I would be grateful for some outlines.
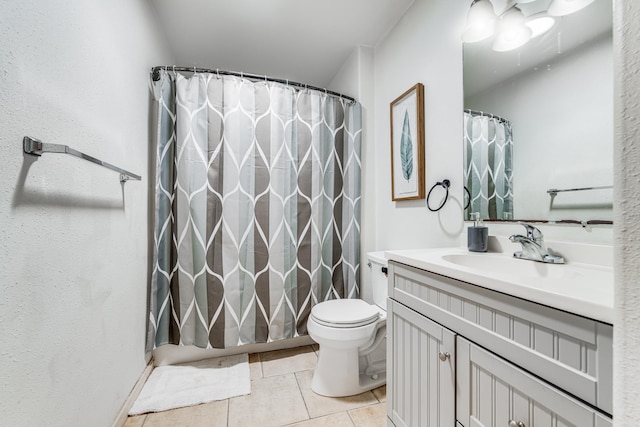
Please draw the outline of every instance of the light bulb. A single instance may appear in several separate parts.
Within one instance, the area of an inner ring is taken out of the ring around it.
[[[526,26],[532,30],[531,38],[535,38],[545,33],[551,29],[555,24],[555,19],[544,12],[540,12],[530,16],[526,18]]]
[[[493,8],[493,6],[489,0],[474,0],[467,15],[467,22],[461,38],[463,42],[475,42],[483,40],[492,36],[495,31],[496,17]]]
[[[571,14],[576,12],[582,9],[591,4],[595,0],[553,0],[550,5],[548,9],[548,14],[552,16],[562,16]]]
[[[525,19],[521,10],[516,7],[512,7],[503,14],[498,22],[497,33],[496,37],[492,45],[492,49],[499,52],[513,50],[527,43],[531,38],[532,30],[525,25]]]

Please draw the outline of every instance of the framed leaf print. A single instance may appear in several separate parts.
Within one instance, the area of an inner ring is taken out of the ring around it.
[[[391,169],[392,201],[424,199],[425,195],[424,114],[424,85],[418,83],[401,95],[390,104],[391,152]]]

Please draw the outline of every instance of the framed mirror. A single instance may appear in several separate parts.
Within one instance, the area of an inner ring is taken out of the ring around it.
[[[555,17],[555,25],[547,32],[531,39],[521,47],[506,51],[496,51],[495,37],[463,45],[464,65],[464,180],[469,204],[464,213],[468,221],[472,212],[480,212],[482,219],[501,220],[553,221],[611,221],[613,217],[613,83],[612,0],[595,0],[583,9],[571,14]],[[515,3],[526,19],[546,13],[552,0],[529,0]],[[512,9],[505,1],[491,0],[497,16]]]

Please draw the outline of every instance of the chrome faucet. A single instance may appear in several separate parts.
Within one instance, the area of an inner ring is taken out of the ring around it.
[[[537,228],[529,224],[523,222],[519,222],[526,230],[526,236],[520,235],[513,235],[509,238],[511,242],[522,244],[522,250],[514,252],[514,257],[524,259],[547,263],[562,264],[565,262],[562,256],[550,254],[545,244],[542,232]]]

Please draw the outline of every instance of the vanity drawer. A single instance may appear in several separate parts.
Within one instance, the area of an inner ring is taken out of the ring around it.
[[[391,261],[389,265],[389,297],[411,308],[545,380],[610,414],[612,413],[612,326],[603,323],[464,282]]]
[[[458,422],[465,427],[505,427],[513,425],[520,425],[528,427],[574,426],[583,427],[612,427],[611,418],[604,416],[596,410],[582,403],[549,385],[493,354],[481,348],[461,337],[457,337],[457,415]]]

